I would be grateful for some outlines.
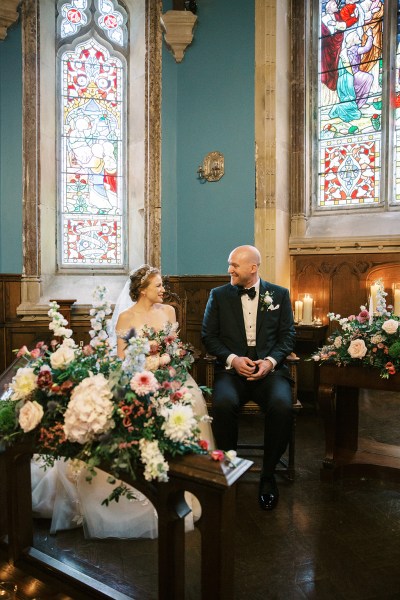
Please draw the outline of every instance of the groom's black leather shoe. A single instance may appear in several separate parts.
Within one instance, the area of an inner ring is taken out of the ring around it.
[[[267,478],[261,478],[259,488],[259,504],[261,508],[266,511],[271,511],[277,506],[279,498],[279,492],[274,476]]]

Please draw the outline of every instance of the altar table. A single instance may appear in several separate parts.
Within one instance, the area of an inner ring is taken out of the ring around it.
[[[359,437],[358,429],[359,421],[359,390],[363,388],[386,391],[400,391],[400,373],[386,379],[380,378],[378,370],[352,366],[342,367],[325,364],[320,367],[320,378],[318,398],[320,410],[325,426],[325,454],[320,472],[321,480],[330,481],[343,477],[373,477],[395,481],[400,481],[400,446],[386,444]]]

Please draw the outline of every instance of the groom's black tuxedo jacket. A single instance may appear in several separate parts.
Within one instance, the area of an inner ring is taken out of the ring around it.
[[[217,357],[217,363],[220,368],[225,366],[227,357],[233,353],[239,356],[246,356],[247,350],[247,344],[242,305],[237,287],[229,284],[212,289],[205,311],[202,328],[202,340],[206,348],[207,352]],[[276,369],[281,367],[285,359],[293,351],[296,332],[294,326],[293,315],[289,292],[286,288],[264,281],[260,278],[256,331],[256,348],[258,359],[265,359],[268,355],[277,361]],[[272,306],[278,307],[272,310],[262,304],[262,297],[267,291],[272,298]]]

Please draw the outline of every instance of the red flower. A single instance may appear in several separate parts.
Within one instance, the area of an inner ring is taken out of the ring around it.
[[[387,362],[385,366],[386,369],[390,375],[394,375],[396,372],[395,366],[391,362]]]
[[[204,450],[208,450],[208,442],[205,440],[201,440],[203,439],[199,440],[199,446]]]
[[[225,457],[224,451],[216,449],[218,450],[213,450],[210,454],[211,458],[216,461],[223,461]]]

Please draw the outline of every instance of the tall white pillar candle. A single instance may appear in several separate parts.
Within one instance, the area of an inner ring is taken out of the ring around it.
[[[312,324],[313,303],[313,299],[309,294],[305,294],[303,301],[304,308],[303,309],[303,323],[308,324]]]
[[[302,321],[303,317],[303,302],[301,301],[295,301],[295,321],[298,322]]]
[[[371,296],[371,300],[372,310],[374,314],[376,312],[377,304],[377,294],[379,289],[379,285],[376,283],[372,285],[371,284],[370,290]]]
[[[394,288],[394,305],[393,312],[395,316],[400,316],[400,288]]]

